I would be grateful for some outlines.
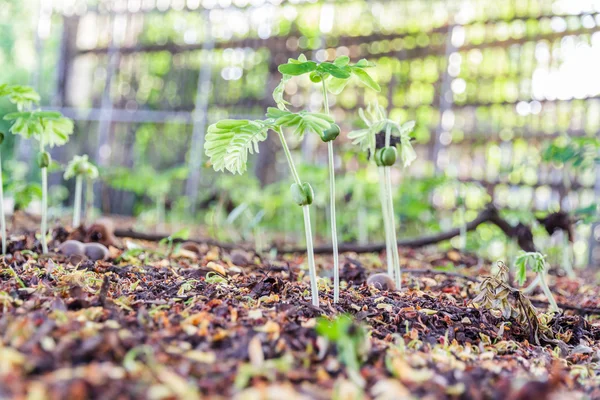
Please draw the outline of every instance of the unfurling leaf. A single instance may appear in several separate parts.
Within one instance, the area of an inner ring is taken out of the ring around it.
[[[224,120],[222,124],[218,123],[209,126],[204,147],[206,154],[210,159],[211,163],[216,171],[221,171],[225,169],[233,173],[237,173],[241,174],[246,171],[248,153],[252,154],[258,151],[258,144],[266,139],[269,126],[266,122],[260,120],[252,121],[247,121],[243,124],[237,124],[229,120]],[[222,127],[227,126],[232,128],[220,128],[219,125]]]

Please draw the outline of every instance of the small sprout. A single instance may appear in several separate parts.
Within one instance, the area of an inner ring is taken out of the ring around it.
[[[47,209],[48,197],[47,170],[51,160],[45,150],[46,146],[52,147],[61,146],[67,143],[74,127],[72,120],[64,117],[60,112],[36,110],[30,111],[22,111],[38,103],[41,97],[31,88],[26,86],[4,86],[0,90],[0,96],[8,95],[10,101],[17,105],[19,111],[5,115],[4,120],[11,121],[12,125],[10,129],[11,133],[18,135],[26,139],[34,139],[38,141],[40,146],[40,153],[37,161],[41,169],[42,179],[41,241],[43,253],[48,253],[47,238]]]
[[[517,282],[521,285],[525,284],[527,268],[529,266],[533,272],[537,274],[538,282],[547,298],[550,305],[550,311],[558,312],[560,310],[548,285],[546,280],[548,267],[545,258],[545,256],[538,252],[522,252],[515,261]]]
[[[91,197],[93,194],[93,180],[97,179],[99,174],[97,167],[90,162],[87,155],[79,156],[76,155],[67,166],[64,175],[64,179],[69,179],[76,178],[74,206],[73,221],[72,225],[74,229],[80,225],[81,214],[82,192],[83,179],[86,179],[87,191],[87,205],[88,209],[85,215],[89,215],[90,209],[92,202]]]
[[[387,269],[389,275],[394,277],[396,287],[400,290],[401,284],[399,257],[396,237],[395,216],[393,206],[390,167],[394,165],[399,155],[404,167],[409,166],[416,158],[416,153],[412,147],[410,134],[416,125],[412,120],[401,125],[397,122],[388,119],[384,108],[375,103],[370,103],[366,110],[359,108],[359,115],[368,128],[355,131],[349,133],[348,137],[363,150],[368,152],[378,167],[379,173],[380,198],[386,238]],[[377,138],[383,131],[385,135],[384,147],[378,148]],[[392,144],[392,137],[400,138],[400,152]]]
[[[85,247],[83,243],[79,241],[75,240],[68,240],[64,242],[59,246],[58,252],[67,256],[80,255],[85,255]]]
[[[393,279],[386,273],[378,273],[370,276],[367,280],[367,285],[372,286],[379,290],[384,291],[392,291],[396,290],[396,286]]]
[[[104,260],[108,259],[109,255],[109,251],[107,247],[99,243],[86,243],[85,246],[85,254],[90,260],[95,261],[100,260]]]

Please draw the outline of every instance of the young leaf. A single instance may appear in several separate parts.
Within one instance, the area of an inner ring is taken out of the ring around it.
[[[209,126],[204,145],[206,154],[210,159],[211,163],[216,171],[221,171],[226,169],[232,173],[237,173],[241,174],[246,171],[248,153],[252,154],[258,151],[258,143],[266,140],[269,127],[264,121],[257,120],[255,121],[249,121],[244,125],[238,125],[229,129],[224,129],[217,127],[218,123]]]
[[[281,110],[287,110],[286,106],[290,104],[290,103],[286,101],[283,97],[285,88],[285,86],[289,80],[293,77],[290,75],[283,75],[282,79],[278,85],[274,90],[272,96],[277,106]]]
[[[347,56],[340,56],[335,59],[333,63],[337,66],[340,67],[344,67],[348,65],[350,60],[351,59]]]
[[[317,69],[317,64],[312,61],[307,61],[299,64],[291,63],[283,64],[278,67],[279,72],[285,75],[297,76],[312,72]]]
[[[346,69],[339,67],[331,63],[325,62],[318,65],[317,71],[323,73],[327,73],[336,78],[341,79],[347,79],[351,77],[351,73]]]
[[[330,92],[335,95],[336,95],[340,94],[350,81],[350,79],[341,79],[331,76],[328,81],[327,87]]]
[[[275,124],[284,127],[296,127],[294,134],[301,137],[306,133],[315,133],[321,136],[324,130],[329,129],[334,121],[332,117],[328,115],[319,113],[312,113],[304,111],[296,114],[292,113],[281,117],[275,121]]]
[[[360,68],[354,67],[353,69],[352,67],[352,72],[364,85],[377,92],[379,92],[381,89],[378,83],[367,73],[362,69]]]

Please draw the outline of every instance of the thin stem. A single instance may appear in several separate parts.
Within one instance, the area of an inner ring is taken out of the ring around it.
[[[92,180],[88,178],[86,182],[86,203],[85,218],[87,221],[91,220],[92,216],[94,200],[93,182]]]
[[[386,191],[385,174],[384,167],[378,167],[379,177],[380,200],[381,202],[382,212],[384,227],[386,247],[387,270],[389,277],[393,276],[394,272],[393,267],[392,252],[390,240],[389,225],[389,218],[387,202],[386,195]]]
[[[400,290],[401,286],[401,274],[399,256],[396,235],[395,219],[394,215],[392,195],[390,171],[390,167],[386,166],[384,168],[386,184],[386,190],[388,205],[389,226],[390,238],[390,244],[392,248],[392,255],[394,271],[394,277],[397,289]]]
[[[72,227],[76,228],[80,226],[81,217],[82,199],[82,194],[83,176],[77,174],[76,178],[75,191],[73,218]]]
[[[317,281],[316,270],[315,266],[313,245],[311,229],[310,217],[310,213],[309,206],[305,205],[306,206],[302,206],[304,219],[306,239],[307,254],[311,286],[312,305],[319,308],[319,301]]]
[[[7,234],[6,227],[6,223],[4,209],[3,183],[2,176],[2,162],[0,157],[0,226],[2,238],[2,255],[6,254],[7,248],[7,240],[6,236]]]
[[[333,148],[333,141],[327,142],[328,146],[329,179],[330,191],[330,218],[332,242],[334,270],[334,303],[339,302],[339,258],[338,243],[336,221],[335,186],[335,164]],[[325,114],[329,115],[330,114],[327,89],[325,80],[322,80],[322,91]]]
[[[329,169],[330,203],[330,210],[331,214],[330,216],[331,230],[333,254],[334,272],[334,303],[339,302],[339,260],[338,243],[336,222],[335,179],[333,148],[333,141],[329,141],[328,144]]]
[[[318,307],[319,305],[319,299],[315,264],[314,259],[314,255],[309,206],[307,205],[302,206],[303,210],[305,230],[307,254],[311,286],[312,305]],[[286,141],[280,126],[277,131],[281,141],[288,163],[296,184],[301,185],[301,183]]]
[[[285,154],[293,177],[296,184],[301,185],[301,182],[298,174],[295,167],[292,156],[282,131],[281,127],[279,127],[277,131],[281,141],[283,149]]]
[[[537,275],[540,277],[540,284],[542,288],[544,293],[548,299],[548,301],[550,305],[550,311],[558,311],[560,310],[555,300],[551,291],[550,290],[546,281],[546,271],[544,270]]]
[[[48,190],[47,177],[47,168],[45,167],[41,169],[42,187],[42,192],[41,225],[41,241],[43,254],[46,254],[48,252],[47,237],[47,208],[48,198],[47,194]]]
[[[530,293],[540,284],[540,280],[541,280],[539,273],[534,280],[524,289],[521,291],[525,294],[529,294]]]
[[[562,232],[563,238],[563,267],[568,277],[575,280],[576,276],[573,266],[573,260],[572,247],[567,234],[564,232]]]

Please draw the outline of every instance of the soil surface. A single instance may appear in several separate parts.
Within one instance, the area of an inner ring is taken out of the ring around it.
[[[550,278],[551,286],[564,313],[546,314],[545,297],[539,291],[528,297],[536,307],[536,321],[524,322],[514,298],[509,299],[513,312],[507,319],[500,311],[471,302],[479,293],[480,281],[496,272],[471,254],[401,249],[402,290],[387,293],[366,285],[367,276],[385,270],[385,254],[341,255],[341,301],[333,304],[331,257],[317,257],[320,279],[320,308],[312,307],[303,255],[260,256],[240,250],[228,251],[206,245],[184,247],[122,239],[127,251],[110,246],[110,260],[92,262],[83,258],[57,254],[41,255],[33,235],[14,236],[0,270],[0,399],[123,399],[136,398],[343,399],[559,399],[600,398],[600,381],[597,377],[600,355],[600,325],[597,321],[598,289],[591,274],[586,279]],[[339,332],[326,335],[317,326],[335,326],[345,314],[353,320]],[[52,250],[70,235],[65,230],[56,230]]]

